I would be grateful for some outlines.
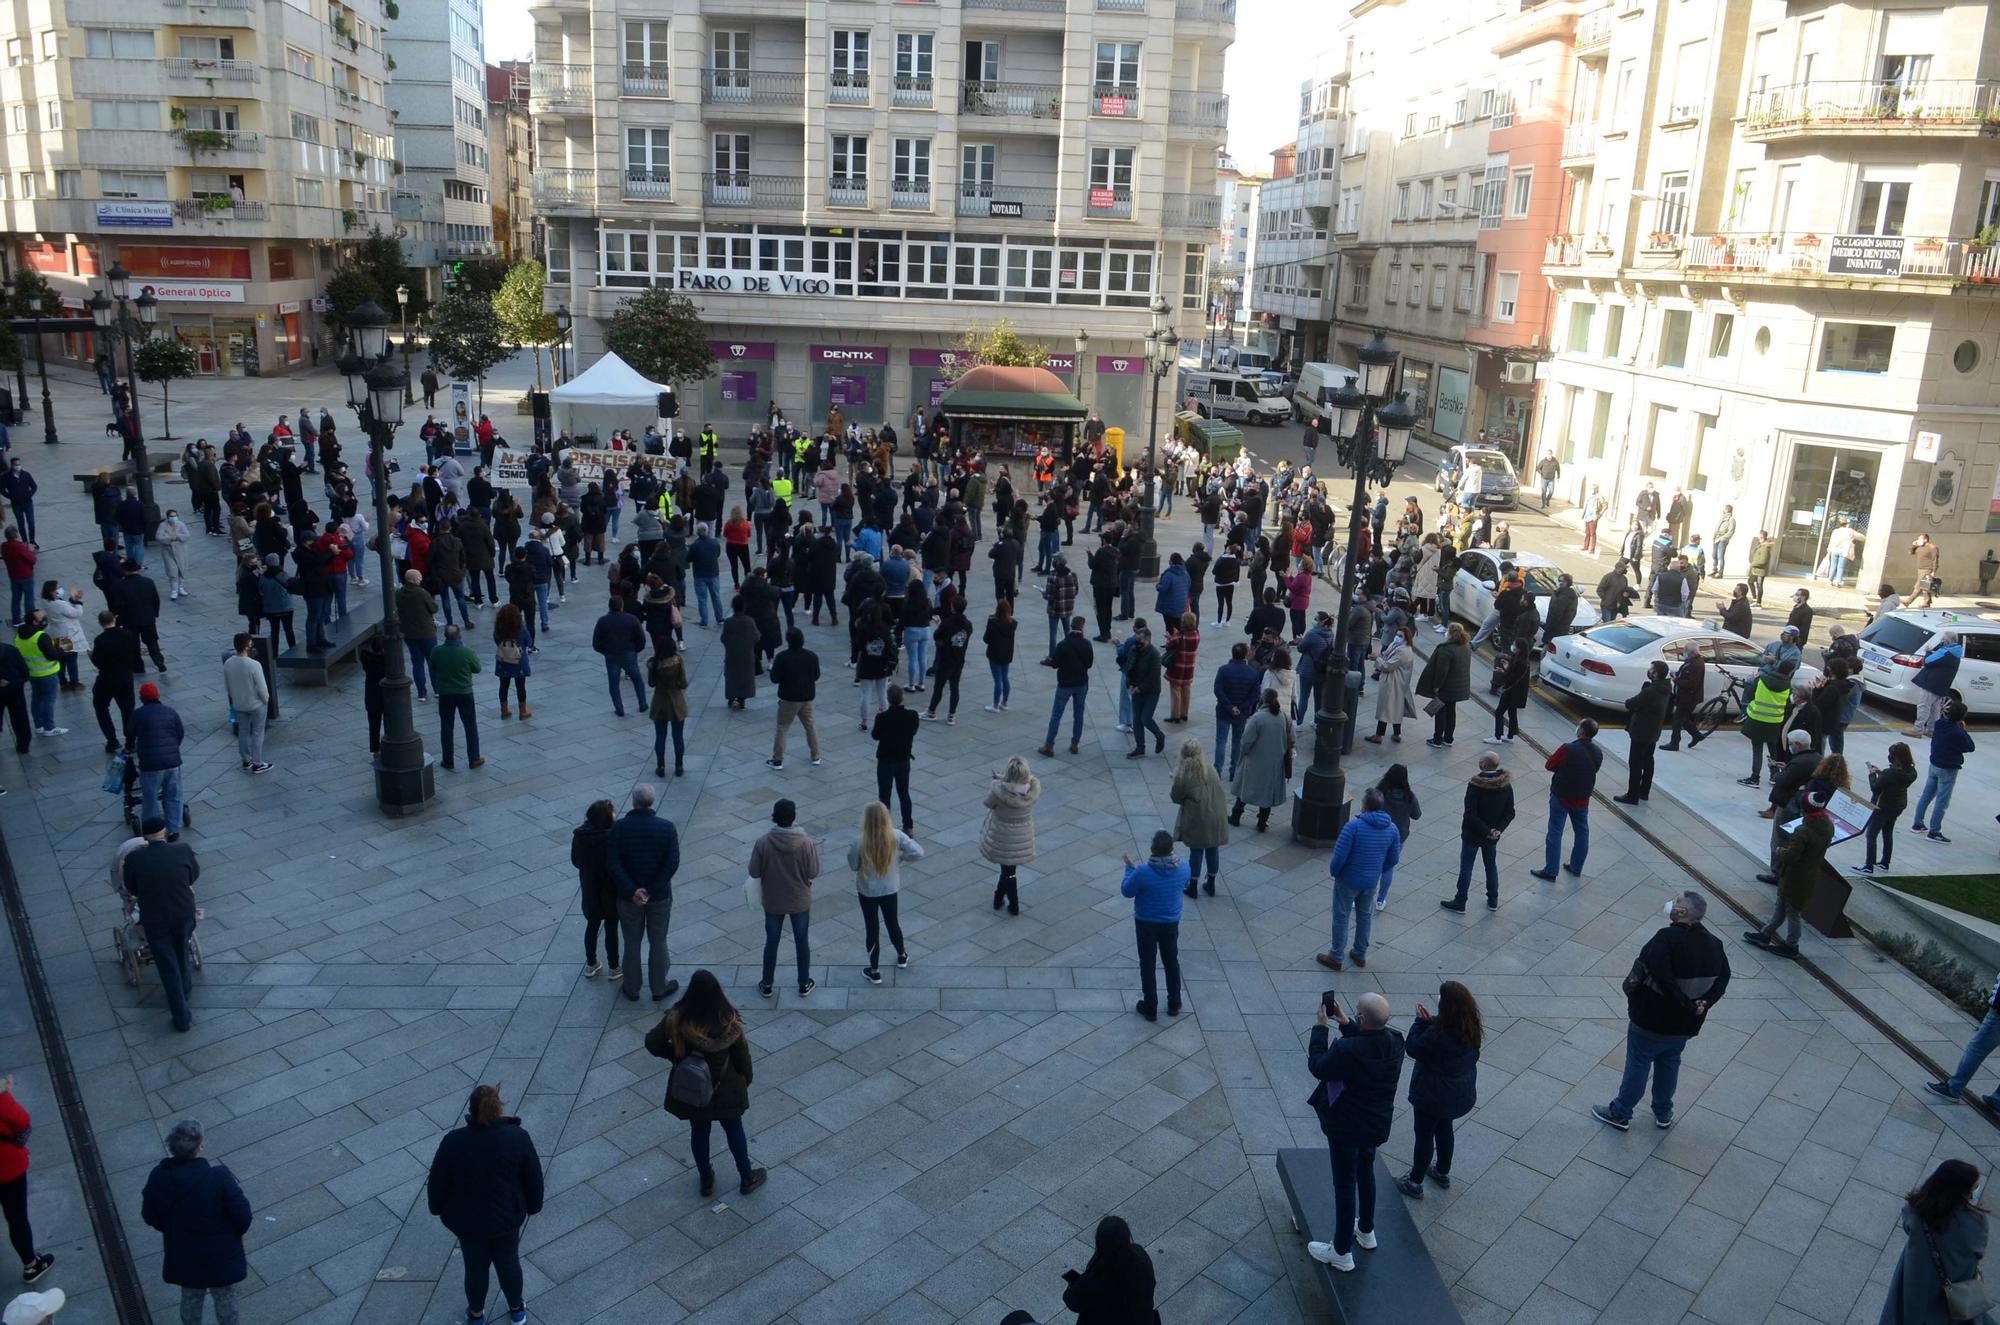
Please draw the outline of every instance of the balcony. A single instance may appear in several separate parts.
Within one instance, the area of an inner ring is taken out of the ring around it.
[[[1909,83],[1866,81],[1817,81],[1780,87],[1749,97],[1741,116],[1743,137],[1756,142],[1820,136],[1912,136],[1967,137],[2000,131],[2000,82],[1965,80],[1930,80]]]
[[[1133,214],[1133,194],[1130,186],[1117,186],[1109,187],[1093,185],[1088,188],[1085,198],[1085,215],[1091,219],[1130,220]]]
[[[1551,236],[1545,243],[1544,268],[1568,268],[1582,265],[1584,258],[1582,246],[1571,236]]]
[[[803,204],[802,182],[796,176],[773,176],[732,172],[705,174],[703,201],[707,206],[798,210]]]
[[[1795,232],[1782,234],[1712,234],[1691,236],[1681,254],[1682,269],[1717,276],[1738,273],[1767,278],[1896,282],[1934,280],[2000,286],[2000,247],[1970,240],[1923,236],[1825,235]]]
[[[932,209],[933,187],[930,179],[894,179],[891,184],[889,205],[891,210],[911,212],[928,212]]]
[[[623,195],[626,199],[671,201],[672,195],[670,174],[667,170],[636,167],[628,167],[623,174]]]
[[[1145,13],[1148,0],[1095,0],[1095,9],[1099,12]]]
[[[1182,22],[1205,23],[1234,26],[1236,14],[1236,0],[1176,0],[1175,17]]]
[[[253,61],[191,58],[171,58],[158,61],[170,79],[193,79],[232,83],[257,82],[259,75],[259,66]]]
[[[636,97],[666,98],[671,95],[671,67],[664,63],[627,63],[621,67],[621,90],[624,95]]]
[[[1054,222],[1057,214],[1057,190],[1051,187],[995,185],[961,181],[955,211],[958,218]]]
[[[1176,91],[1170,96],[1168,124],[1170,137],[1183,140],[1202,141],[1219,141],[1226,130],[1228,119],[1229,99],[1225,94],[1187,91]]]
[[[962,84],[961,108],[964,113],[983,116],[1015,118],[1056,119],[1060,116],[1061,89],[1059,85],[1017,83],[996,81],[968,80]]]
[[[543,168],[535,171],[531,188],[531,196],[537,208],[560,209],[593,208],[597,200],[597,171],[589,169]]]
[[[1066,0],[961,0],[962,9],[968,11],[976,10],[1028,14],[1064,14],[1067,9]]]
[[[1126,118],[1137,119],[1140,115],[1140,89],[1135,85],[1117,85],[1095,84],[1091,91],[1091,116],[1105,118]]]
[[[868,180],[864,177],[858,177],[835,175],[828,178],[827,203],[828,207],[865,208],[869,206]]]
[[[442,247],[447,257],[462,258],[481,258],[498,256],[499,247],[496,241],[486,240],[445,240]]]
[[[892,106],[898,108],[931,108],[934,104],[934,79],[929,75],[898,74],[894,76],[892,88]]]
[[[829,75],[826,98],[829,105],[867,106],[871,99],[870,76],[864,72],[850,73],[836,72]]]
[[[703,71],[703,101],[707,104],[800,107],[803,103],[804,74],[754,71],[736,71],[711,69]]]
[[[592,67],[587,64],[536,64],[531,67],[530,105],[532,114],[589,114],[593,109]]]
[[[1611,7],[1607,6],[1579,17],[1574,38],[1574,54],[1580,59],[1600,58],[1607,52],[1614,32],[1615,18]]]
[[[1220,226],[1222,200],[1219,194],[1197,194],[1169,193],[1164,196],[1162,218],[1163,228],[1178,235],[1204,237],[1214,234]]]
[[[1594,126],[1587,124],[1573,124],[1566,128],[1560,152],[1560,165],[1565,169],[1585,169],[1591,166],[1599,149],[1599,138]]]

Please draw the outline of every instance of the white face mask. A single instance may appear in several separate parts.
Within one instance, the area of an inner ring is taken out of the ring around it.
[[[1982,1204],[1982,1197],[1985,1184],[1983,1179],[1975,1188],[1971,1195],[1971,1203],[1976,1206]]]
[[[1671,922],[1674,918],[1675,900],[1670,900],[1665,903],[1663,910],[1666,918]]]

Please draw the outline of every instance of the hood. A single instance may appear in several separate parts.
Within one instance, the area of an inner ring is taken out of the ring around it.
[[[1027,783],[997,783],[991,792],[1004,802],[1016,808],[1026,809],[1034,804],[1041,793],[1041,785],[1037,779],[1031,775]]]
[[[1504,789],[1511,785],[1511,773],[1504,768],[1490,771],[1482,771],[1475,774],[1470,780],[1472,786],[1483,791],[1495,791]]]
[[[1355,817],[1358,821],[1369,824],[1373,828],[1392,831],[1397,831],[1393,820],[1385,810],[1364,811]]]
[[[1174,856],[1162,857],[1154,856],[1139,864],[1138,869],[1150,871],[1162,881],[1170,881],[1178,883],[1183,863]]]

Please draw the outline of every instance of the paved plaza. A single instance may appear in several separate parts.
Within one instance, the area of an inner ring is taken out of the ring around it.
[[[582,976],[582,929],[568,839],[586,804],[651,780],[651,724],[613,716],[588,632],[604,596],[595,566],[555,615],[530,680],[532,722],[498,720],[487,615],[479,616],[481,770],[439,771],[436,805],[415,820],[387,821],[375,810],[356,667],[322,690],[283,682],[263,778],[239,772],[218,673],[235,606],[223,540],[194,539],[194,598],[169,605],[160,626],[172,670],[157,680],[183,718],[204,920],[192,1032],[173,1034],[152,972],[130,988],[113,959],[109,854],[125,835],[85,695],[60,699],[65,736],[0,755],[0,819],[123,1222],[157,1318],[174,1314],[137,1194],[173,1120],[195,1116],[254,1204],[243,1319],[256,1325],[462,1321],[458,1257],[423,1202],[426,1165],[477,1081],[497,1082],[540,1146],[549,1198],[524,1235],[531,1319],[548,1322],[995,1323],[1016,1306],[1058,1322],[1063,1269],[1084,1264],[1096,1220],[1121,1213],[1154,1256],[1166,1325],[1332,1320],[1277,1178],[1276,1151],[1320,1144],[1302,1051],[1320,990],[1386,992],[1402,1025],[1445,977],[1467,982],[1488,1019],[1477,1110],[1460,1128],[1452,1188],[1409,1205],[1466,1321],[1873,1325],[1898,1251],[1898,1195],[1943,1157],[2000,1163],[2000,1134],[1970,1109],[1927,1105],[1921,1068],[1809,972],[1751,949],[1722,895],[1710,908],[1736,976],[1685,1060],[1674,1129],[1608,1130],[1587,1112],[1616,1092],[1626,1023],[1620,982],[1670,894],[1695,884],[1659,842],[1744,907],[1767,913],[1771,892],[1748,879],[1763,825],[1743,815],[1710,822],[1662,797],[1630,818],[1608,803],[1624,766],[1607,759],[1584,879],[1536,880],[1547,803],[1541,751],[1566,737],[1570,720],[1536,702],[1504,761],[1516,772],[1520,816],[1501,844],[1502,909],[1440,912],[1456,868],[1459,802],[1490,719],[1468,707],[1455,749],[1359,744],[1349,770],[1356,790],[1402,759],[1424,804],[1364,970],[1328,978],[1326,853],[1244,827],[1223,850],[1220,895],[1189,903],[1180,938],[1188,1010],[1152,1025],[1138,1018],[1130,904],[1118,896],[1119,858],[1174,821],[1167,785],[1181,736],[1212,740],[1208,680],[1242,627],[1205,631],[1192,722],[1170,732],[1167,757],[1125,760],[1107,647],[1099,650],[1081,755],[1037,758],[1054,676],[1035,664],[1045,624],[1029,577],[1010,713],[990,715],[982,655],[970,658],[958,724],[926,723],[917,737],[916,832],[929,854],[902,872],[911,966],[865,983],[859,911],[843,859],[874,781],[840,629],[806,627],[824,666],[818,709],[826,766],[809,767],[797,730],[786,770],[768,770],[775,695],[726,710],[717,635],[689,624],[688,776],[659,783],[683,842],[672,917],[673,974],[713,968],[745,1015],[757,1065],[746,1126],[771,1182],[752,1196],[698,1197],[684,1127],[660,1111],[666,1067],[640,1044],[659,1012]],[[35,1217],[76,1325],[115,1320],[31,1021],[9,995],[0,1041],[36,1121]],[[799,999],[782,950],[776,1001],[756,995],[763,925],[743,904],[744,860],[781,795],[827,848],[811,929],[817,990]],[[1866,945],[1807,933],[1812,962],[1934,1058],[1952,1062],[1972,1023]],[[984,788],[1010,754],[1029,754],[1045,787],[1018,919],[990,910],[993,870],[976,853]],[[93,529],[68,470],[112,455],[79,421],[57,457],[14,437],[41,479],[43,573],[86,584]],[[266,419],[299,387],[250,382],[174,408],[182,430]],[[1186,510],[1161,526],[1164,550],[1186,549],[1195,531]],[[993,599],[980,557],[970,615],[982,623]],[[1406,1106],[1384,1159],[1408,1163]],[[419,729],[436,752],[435,706],[418,705]],[[1291,430],[1250,440],[1288,451]]]

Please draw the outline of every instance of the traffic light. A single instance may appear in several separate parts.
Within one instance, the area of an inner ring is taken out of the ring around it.
[[[442,274],[442,282],[443,288],[449,291],[455,288],[464,275],[465,265],[464,261],[455,261],[447,265]]]

